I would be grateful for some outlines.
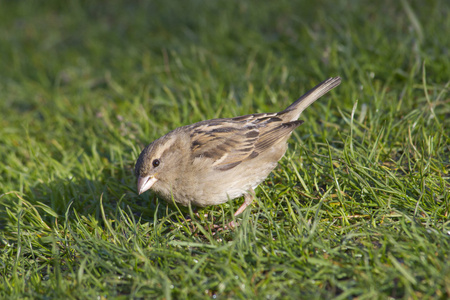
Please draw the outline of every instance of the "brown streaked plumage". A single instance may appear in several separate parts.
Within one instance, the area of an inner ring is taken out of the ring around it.
[[[241,196],[245,194],[245,202],[234,215],[241,213],[252,202],[254,195],[254,190],[269,174],[276,166],[287,150],[287,141],[294,129],[304,122],[298,120],[300,115],[309,105],[329,91],[340,84],[340,77],[327,79],[309,91],[283,111],[276,113],[264,113],[247,115],[233,118],[213,119],[177,128],[148,145],[140,154],[135,167],[135,173],[138,179],[137,187],[139,195],[151,188],[169,201],[173,200],[178,203],[186,206],[190,204],[201,206],[216,205]]]

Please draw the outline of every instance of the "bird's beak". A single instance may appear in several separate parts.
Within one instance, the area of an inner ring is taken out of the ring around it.
[[[158,179],[153,176],[146,176],[144,177],[138,176],[137,184],[137,188],[138,192],[139,195],[150,189]]]

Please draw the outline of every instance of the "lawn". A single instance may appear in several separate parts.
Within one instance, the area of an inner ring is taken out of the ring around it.
[[[350,1],[251,1],[195,1],[14,1],[0,0],[0,299],[312,299],[450,299],[450,5],[445,1]],[[167,203],[151,191],[137,196],[133,167],[140,152],[148,143],[177,127],[208,119],[282,110],[317,83],[334,76],[342,77],[341,85],[312,105],[300,118],[306,122],[293,133],[288,152],[264,183],[256,191],[257,200],[236,220],[241,226],[219,232],[211,226],[230,223],[243,198],[198,210],[197,217],[191,209]]]

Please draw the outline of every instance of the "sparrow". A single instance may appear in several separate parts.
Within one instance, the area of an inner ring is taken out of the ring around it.
[[[135,165],[135,174],[137,178],[137,190],[139,195],[150,189],[154,190],[169,202],[173,201],[184,206],[193,205],[201,207],[221,204],[244,195],[244,202],[234,214],[236,216],[243,212],[253,200],[255,196],[254,190],[269,174],[277,165],[279,160],[284,156],[288,146],[287,141],[295,129],[303,123],[299,118],[300,114],[311,104],[326,93],[340,84],[340,77],[334,77],[323,81],[281,112],[273,113],[260,113],[228,118],[212,119],[177,128],[154,141],[143,149]]]

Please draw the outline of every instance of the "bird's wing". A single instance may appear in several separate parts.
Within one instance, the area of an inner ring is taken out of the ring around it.
[[[209,158],[213,161],[212,165],[215,169],[225,171],[233,168],[244,161],[255,158],[274,145],[281,141],[285,141],[291,132],[298,126],[304,122],[302,121],[285,122],[275,114],[255,114],[229,119],[219,119],[206,121],[194,124],[191,132],[191,147],[193,159],[200,157]]]

